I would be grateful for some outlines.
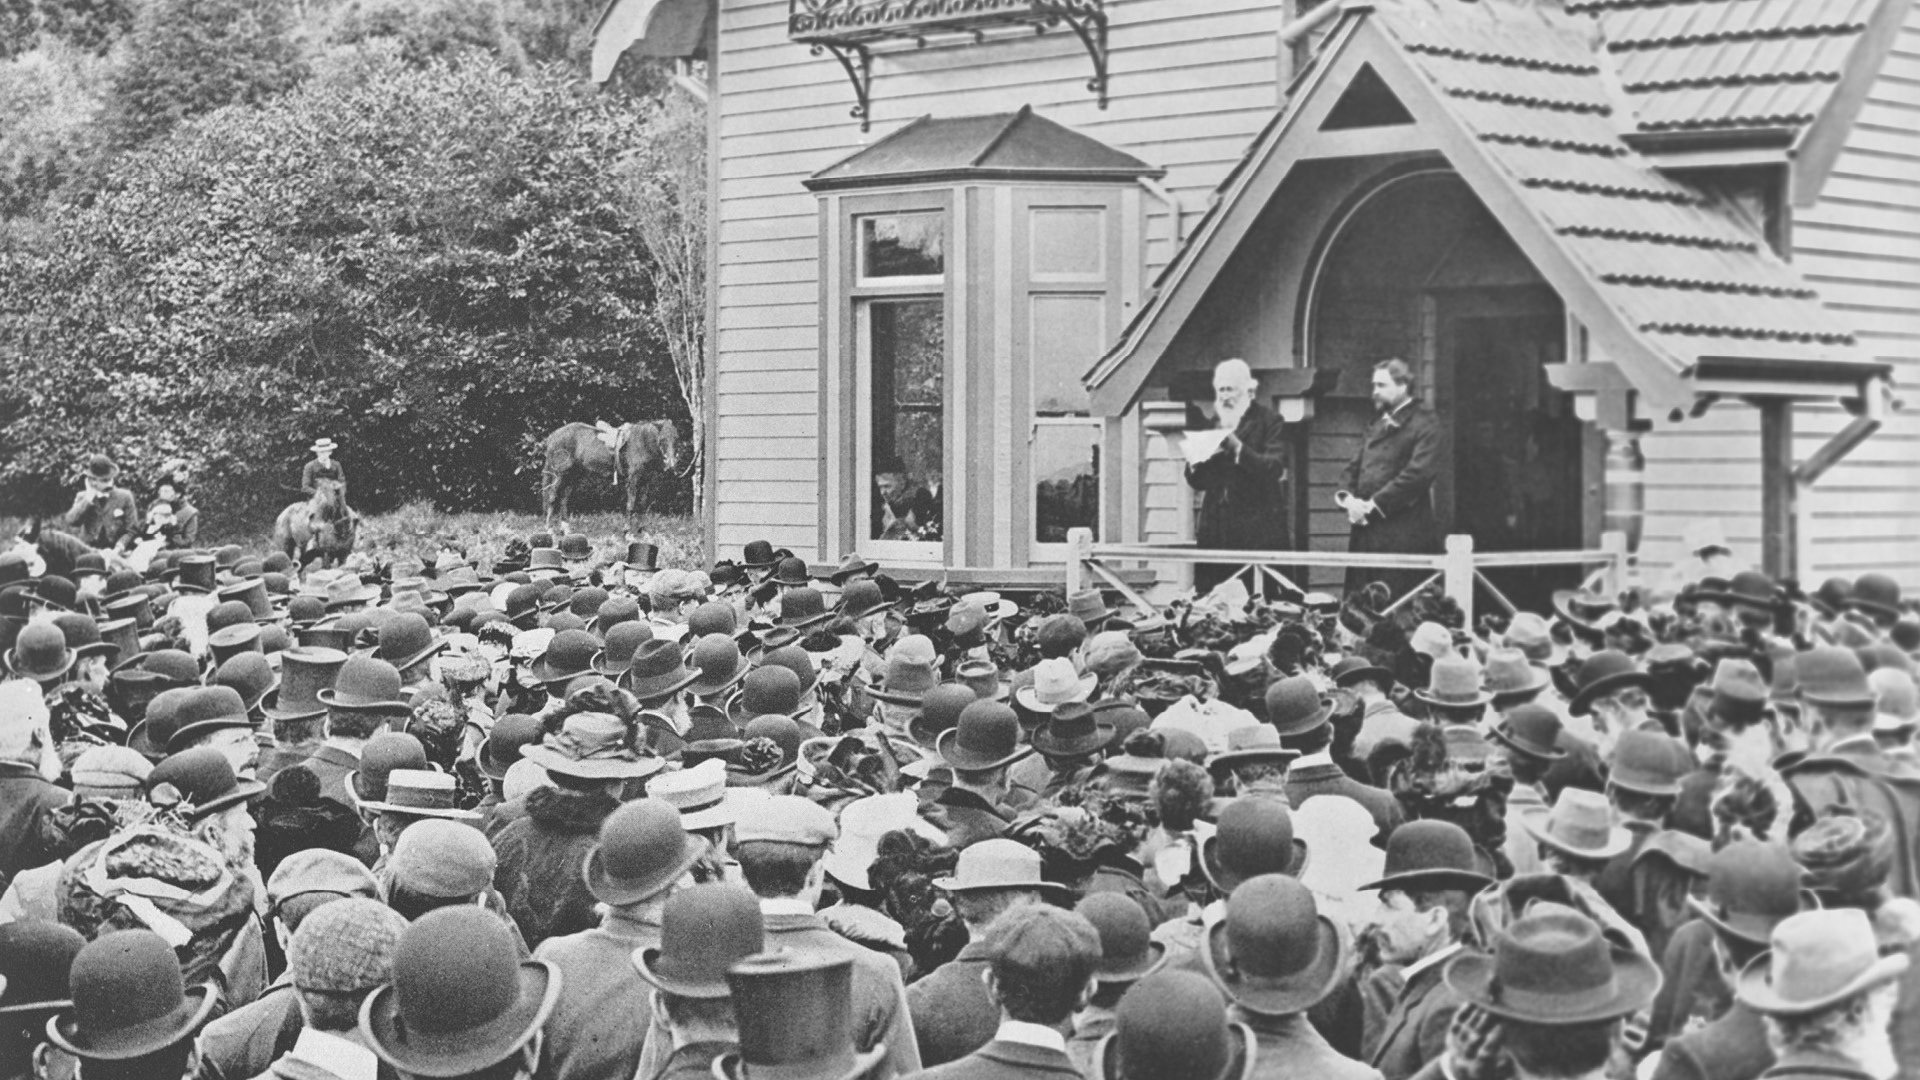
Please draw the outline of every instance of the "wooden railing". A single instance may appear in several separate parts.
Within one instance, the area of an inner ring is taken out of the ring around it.
[[[1476,586],[1483,589],[1511,615],[1517,608],[1484,573],[1493,569],[1565,566],[1591,568],[1582,584],[1611,596],[1627,581],[1629,554],[1625,533],[1603,532],[1599,549],[1565,551],[1475,552],[1472,535],[1448,535],[1443,554],[1407,554],[1203,549],[1191,544],[1096,544],[1089,529],[1071,529],[1065,582],[1069,593],[1093,586],[1116,591],[1143,611],[1155,607],[1129,586],[1109,563],[1131,562],[1239,565],[1233,576],[1245,576],[1254,591],[1264,576],[1290,591],[1312,591],[1288,578],[1280,568],[1310,567],[1427,571],[1425,578],[1391,603],[1389,612],[1435,582],[1459,605],[1473,626]]]

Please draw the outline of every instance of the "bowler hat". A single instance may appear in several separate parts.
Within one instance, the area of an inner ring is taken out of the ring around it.
[[[1806,895],[1801,888],[1803,871],[1784,846],[1755,840],[1737,840],[1716,852],[1708,860],[1707,897],[1688,896],[1688,904],[1717,931],[1754,945],[1765,945],[1780,922],[1804,908]]]
[[[378,1057],[400,1072],[419,1077],[455,1077],[487,1069],[508,1058],[536,1036],[557,1002],[561,986],[560,972],[548,961],[520,959],[515,939],[497,914],[469,904],[428,911],[403,932],[393,963],[393,982],[374,990],[361,1007],[359,1030]]]
[[[62,612],[51,620],[61,631],[77,660],[95,656],[105,657],[109,666],[118,658],[119,648],[103,640],[99,625],[91,615],[74,612]]]
[[[1332,711],[1332,703],[1307,676],[1291,676],[1276,681],[1267,688],[1264,699],[1264,710],[1267,722],[1281,737],[1301,735],[1314,730],[1328,722]]]
[[[1764,1014],[1794,1016],[1819,1012],[1900,977],[1911,963],[1904,951],[1881,956],[1874,927],[1866,912],[1856,907],[1801,912],[1787,917],[1772,929],[1769,951],[1756,958],[1742,971],[1735,984],[1735,995],[1749,1007]]]
[[[593,553],[592,543],[586,535],[579,533],[569,533],[559,537],[559,547],[563,560],[574,562],[589,560]]]
[[[531,670],[534,677],[547,684],[562,684],[594,672],[592,661],[601,650],[601,642],[586,630],[576,629],[557,632],[541,658],[533,664]]]
[[[884,668],[878,681],[867,690],[868,695],[880,701],[901,706],[921,706],[927,693],[938,684],[939,658],[929,638],[916,634],[903,637],[888,650]]]
[[[1758,669],[1750,660],[1733,657],[1719,659],[1711,681],[1711,699],[1707,711],[1708,722],[1742,728],[1759,720],[1764,712],[1770,690]]]
[[[119,471],[118,466],[105,454],[95,453],[89,457],[86,466],[86,471],[89,476],[100,479],[110,480],[117,476]]]
[[[402,687],[399,672],[390,664],[376,657],[356,655],[351,657],[338,669],[333,686],[316,691],[316,699],[330,709],[386,713],[394,715],[408,715],[411,708],[401,699]]]
[[[19,631],[12,650],[6,655],[6,668],[15,675],[42,683],[52,682],[64,676],[73,666],[77,659],[60,628],[50,623],[29,624]]]
[[[638,603],[632,596],[609,596],[596,610],[590,629],[604,641],[614,627],[627,624],[648,625],[640,621],[641,615]]]
[[[521,748],[538,742],[545,732],[540,721],[532,716],[515,713],[500,717],[489,732],[487,743],[479,752],[476,761],[481,771],[493,780],[503,780],[509,768],[522,759]]]
[[[699,604],[688,614],[686,622],[686,637],[695,639],[712,634],[723,634],[736,637],[744,635],[744,629],[740,624],[733,606],[724,600],[714,600]]]
[[[1744,606],[1760,608],[1770,608],[1778,597],[1778,588],[1771,578],[1762,572],[1749,570],[1735,574],[1724,588],[1710,588],[1703,582],[1703,587],[1694,591],[1694,598],[1729,606]]]
[[[1807,597],[1808,602],[1822,615],[1829,618],[1835,617],[1845,610],[1852,596],[1853,584],[1848,578],[1834,576],[1825,579],[1819,587]]]
[[[909,721],[907,727],[909,736],[922,747],[933,747],[944,733],[956,727],[961,713],[966,707],[978,699],[974,691],[959,683],[946,683],[932,687],[921,700],[919,710]]]
[[[1609,945],[1597,924],[1583,914],[1558,904],[1543,901],[1518,920],[1497,938],[1492,955],[1465,952],[1452,959],[1444,973],[1446,984],[1472,1004],[1501,1019],[1542,1026],[1563,1026],[1593,1023],[1633,1014],[1651,1003],[1663,980],[1653,961],[1626,947]]]
[[[177,751],[158,763],[147,777],[148,801],[158,803],[170,794],[192,805],[191,820],[197,821],[258,796],[266,790],[265,785],[253,780],[237,780],[227,757],[209,746]]]
[[[740,565],[753,569],[758,569],[772,566],[776,560],[774,549],[768,540],[754,540],[748,542],[744,547]]]
[[[563,556],[558,548],[546,546],[535,546],[529,551],[527,572],[536,577],[543,574],[556,575],[565,573],[567,569]]]
[[[1388,837],[1382,877],[1357,887],[1361,890],[1414,890],[1478,892],[1494,882],[1478,869],[1479,864],[1471,837],[1459,825],[1435,819],[1422,819],[1401,824]]]
[[[347,654],[336,649],[302,645],[281,652],[281,673],[279,685],[264,698],[264,715],[271,721],[286,721],[316,718],[325,715],[326,707],[317,697],[318,692],[331,687],[338,673],[348,660]]]
[[[639,644],[625,673],[621,678],[622,685],[642,701],[658,700],[683,690],[699,678],[701,672],[687,668],[684,662],[681,643],[655,638]]]
[[[780,585],[792,587],[806,587],[811,580],[806,561],[790,555],[779,559],[769,580]],[[789,596],[782,596],[783,610]],[[817,591],[814,596],[818,598]]]
[[[72,1008],[47,1020],[46,1036],[55,1046],[83,1060],[124,1061],[154,1053],[188,1038],[210,1015],[218,996],[211,983],[185,988],[175,951],[157,934],[144,928],[109,932],[82,947],[74,957],[69,972]]]
[[[698,674],[698,678],[686,688],[696,697],[706,698],[727,693],[747,676],[753,667],[742,654],[737,643],[730,635],[717,633],[707,635],[697,640],[687,659],[687,666]]]
[[[169,754],[177,754],[205,736],[222,729],[251,729],[252,725],[244,702],[239,692],[228,685],[213,685],[189,690],[175,711],[176,726],[166,743]]]
[[[1282,747],[1280,733],[1269,724],[1249,724],[1230,730],[1227,734],[1228,748],[1209,757],[1206,764],[1209,771],[1217,776],[1236,767],[1255,764],[1271,764],[1283,766],[1300,756],[1300,752]]]
[[[606,629],[601,651],[592,658],[592,670],[611,679],[620,680],[631,667],[635,655],[641,646],[653,640],[652,628],[649,624],[636,620],[620,621]]]
[[[1574,715],[1584,715],[1589,712],[1594,701],[1628,687],[1650,688],[1653,680],[1651,675],[1640,669],[1626,653],[1615,650],[1602,650],[1591,655],[1581,664],[1575,677],[1578,689],[1569,703],[1569,711]]]
[[[648,797],[623,803],[602,822],[596,842],[584,859],[583,874],[588,891],[601,902],[613,906],[629,905],[653,897],[677,883],[708,850],[705,842],[687,833],[680,812],[662,799]]]
[[[1384,691],[1391,690],[1397,681],[1391,670],[1360,656],[1348,656],[1333,667],[1331,674],[1335,685],[1341,688],[1349,688],[1362,681],[1373,681]]]
[[[635,747],[635,730],[625,721],[606,713],[582,712],[567,716],[558,732],[547,736],[543,743],[522,746],[521,757],[534,761],[548,772],[588,780],[634,779],[652,775],[666,764],[658,757],[641,757]]]
[[[275,672],[273,665],[264,654],[248,652],[235,655],[222,663],[214,673],[213,684],[230,687],[240,695],[244,708],[249,715],[260,709],[264,698],[278,687],[281,676]]]
[[[1115,734],[1114,726],[1099,721],[1091,705],[1084,702],[1069,702],[1056,707],[1051,714],[1031,736],[1033,749],[1045,756],[1071,758],[1094,754],[1110,744]]]
[[[764,923],[757,896],[743,886],[715,883],[693,886],[668,897],[661,914],[659,945],[635,950],[631,960],[642,978],[660,991],[682,998],[717,999],[729,997],[726,970],[737,962],[760,952],[764,946]]]
[[[192,686],[177,686],[163,690],[148,700],[143,713],[143,719],[128,732],[127,745],[151,760],[157,761],[166,756],[168,741],[178,725],[177,715],[179,707],[198,687]]]
[[[36,1024],[39,1017],[71,1006],[70,971],[73,961],[87,941],[75,929],[51,920],[33,919],[0,924],[0,980],[4,980],[4,990],[0,990],[0,1016]]]
[[[1897,581],[1887,574],[1876,572],[1869,572],[1858,577],[1853,584],[1848,606],[1853,609],[1889,619],[1898,619],[1901,615],[1902,590]]]
[[[751,718],[740,731],[743,753],[727,764],[727,783],[733,787],[758,787],[795,770],[798,765],[799,748],[807,735],[793,717],[779,713],[770,713]],[[777,750],[777,754],[761,754],[768,743]]]
[[[1312,893],[1296,879],[1280,874],[1265,874],[1245,880],[1227,897],[1225,917],[1208,929],[1201,957],[1207,974],[1236,1005],[1255,1014],[1274,1016],[1302,1013],[1332,993],[1344,969],[1344,940],[1332,919],[1319,913]]]
[[[1187,970],[1163,970],[1141,980],[1123,997],[1116,1010],[1114,1030],[1094,1046],[1092,1075],[1101,1080],[1247,1080],[1254,1075],[1257,1043],[1254,1034],[1245,1024],[1230,1020],[1220,993],[1206,978]]]
[[[822,595],[816,590],[803,584],[799,587],[790,588],[780,598],[780,614],[777,620],[777,625],[799,629],[805,629],[828,620],[833,615],[826,607]],[[800,563],[799,559],[782,562]]]
[[[838,613],[851,619],[866,618],[890,607],[878,583],[870,579],[863,578],[846,582],[844,586],[837,605]]]
[[[1097,683],[1097,676],[1091,672],[1081,673],[1076,671],[1071,660],[1065,657],[1055,657],[1040,660],[1032,670],[1032,682],[1020,687],[1015,696],[1021,706],[1031,712],[1044,714],[1065,703],[1085,701],[1089,699]]]
[[[715,1059],[711,1070],[718,1080],[856,1080],[868,1076],[889,1050],[883,1042],[863,1051],[858,1050],[853,1012],[852,961],[849,957],[784,949],[742,959],[728,969],[726,978],[737,1021],[738,1048]]]
[[[772,714],[794,716],[804,709],[801,680],[788,668],[780,665],[768,664],[751,670],[742,681],[740,691],[728,703],[728,713],[736,722],[743,725],[760,716]]]
[[[1013,890],[1028,891],[1063,899],[1073,894],[1066,886],[1043,879],[1041,854],[1031,848],[1011,839],[990,839],[971,844],[960,851],[952,875],[935,879],[932,883],[934,887],[949,893]]]
[[[1567,753],[1557,745],[1563,726],[1558,716],[1545,706],[1530,702],[1509,710],[1489,734],[1491,738],[1515,751],[1540,760],[1553,761],[1563,759]]]
[[[76,583],[63,576],[47,573],[31,585],[30,598],[38,603],[64,611],[72,611],[80,605]]]
[[[1124,894],[1117,892],[1092,892],[1076,903],[1074,910],[1092,924],[1100,937],[1102,956],[1094,976],[1101,983],[1131,983],[1159,969],[1165,960],[1166,946],[1151,939],[1152,926],[1140,904]]]
[[[941,734],[936,741],[936,751],[952,768],[968,771],[982,771],[998,768],[1027,755],[1032,748],[1020,746],[1020,728],[1017,716],[1009,706],[996,701],[976,700],[963,708],[953,729]]]
[[[1536,841],[1564,854],[1583,860],[1606,860],[1622,853],[1632,844],[1632,838],[1626,829],[1611,823],[1609,802],[1603,794],[1579,788],[1563,788],[1549,811],[1528,815],[1522,818],[1522,826]]]
[[[1875,703],[1876,697],[1868,681],[1864,666],[1854,650],[1835,647],[1822,647],[1799,653],[1794,659],[1800,699],[1815,705],[1869,707]]]
[[[1230,893],[1248,879],[1265,874],[1299,875],[1306,867],[1309,854],[1305,840],[1295,837],[1289,809],[1282,799],[1259,796],[1242,796],[1230,802],[1220,814],[1215,832],[1202,841],[1199,859],[1204,876],[1221,892]]]
[[[388,619],[380,628],[375,655],[391,664],[399,671],[404,672],[447,646],[445,640],[435,638],[425,618],[416,612],[405,612]]]
[[[1607,778],[1607,784],[1643,794],[1659,796],[1676,796],[1680,793],[1683,779],[1695,768],[1692,756],[1685,744],[1661,732],[1645,730],[1634,730],[1621,733],[1616,742]]]

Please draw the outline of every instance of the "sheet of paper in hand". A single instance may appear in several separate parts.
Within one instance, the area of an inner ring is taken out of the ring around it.
[[[1225,429],[1204,429],[1185,432],[1182,444],[1182,452],[1187,462],[1196,465],[1212,457],[1218,450],[1231,432]]]

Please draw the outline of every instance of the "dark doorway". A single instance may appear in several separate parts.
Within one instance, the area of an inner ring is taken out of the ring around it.
[[[1549,385],[1543,367],[1564,360],[1565,318],[1557,298],[1543,289],[1472,290],[1435,296],[1439,410],[1451,434],[1450,490],[1439,501],[1443,526],[1450,532],[1472,534],[1477,552],[1574,550],[1584,546],[1586,426],[1575,417],[1570,397]],[[1489,570],[1485,576],[1521,609],[1547,612],[1552,590],[1577,584],[1581,573],[1577,566]]]

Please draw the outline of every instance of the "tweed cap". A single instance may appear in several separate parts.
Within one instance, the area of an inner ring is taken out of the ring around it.
[[[1040,968],[1068,964],[1080,965],[1090,974],[1104,957],[1098,931],[1086,917],[1075,912],[1043,904],[1030,904],[1011,909],[995,919],[986,932],[984,950],[996,962],[1007,962],[1024,968]]]
[[[394,886],[424,896],[440,898],[457,898],[475,896],[491,886],[497,862],[496,854],[483,833],[471,825],[445,819],[426,819],[409,826],[401,835],[390,856],[388,866]]]
[[[742,810],[735,824],[735,841],[739,843],[754,841],[770,841],[825,848],[838,837],[839,829],[832,813],[810,799],[791,795],[771,797],[749,805]]]
[[[73,763],[70,770],[73,786],[77,794],[100,798],[139,798],[153,765],[145,756],[126,746],[101,745],[86,749]]]
[[[294,986],[302,990],[349,993],[370,989],[391,981],[393,960],[407,922],[399,913],[374,899],[352,898],[323,905],[306,918],[292,937],[288,951],[288,971]]]
[[[378,881],[357,859],[343,853],[321,848],[308,848],[290,854],[279,863],[266,883],[267,895],[270,909],[276,910],[289,900],[300,895],[323,892],[348,897],[379,898]]]

